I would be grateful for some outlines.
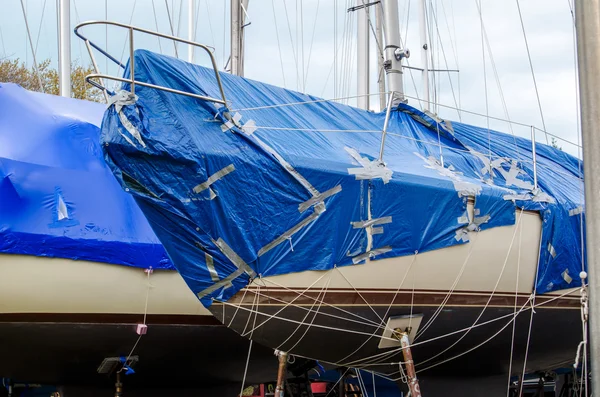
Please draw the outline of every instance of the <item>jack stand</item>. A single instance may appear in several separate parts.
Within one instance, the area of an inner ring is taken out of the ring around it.
[[[278,358],[279,363],[278,370],[277,383],[275,391],[274,397],[284,397],[285,385],[285,381],[287,366],[288,353],[277,350],[276,349],[275,354]]]
[[[116,374],[115,393],[115,397],[122,397],[123,395],[123,385],[121,381],[121,372],[119,371],[118,370]]]
[[[409,334],[410,330],[404,330],[397,328],[393,330],[395,337],[399,339],[401,344],[407,375],[407,381],[409,388],[411,397],[421,397],[420,386],[417,378],[411,351],[410,345]]]

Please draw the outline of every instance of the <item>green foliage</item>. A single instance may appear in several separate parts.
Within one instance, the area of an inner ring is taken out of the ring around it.
[[[15,83],[28,90],[47,93],[57,95],[59,94],[59,80],[57,70],[50,66],[51,62],[49,58],[38,64],[38,73],[33,67],[29,68],[18,59],[4,59],[0,60],[0,82]],[[73,98],[84,99],[99,102],[103,102],[103,96],[101,91],[85,82],[85,77],[94,72],[91,66],[85,67],[73,62],[71,66],[71,95]]]

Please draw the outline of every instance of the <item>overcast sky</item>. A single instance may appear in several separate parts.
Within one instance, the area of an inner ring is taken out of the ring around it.
[[[507,112],[511,120],[542,128],[545,121],[547,131],[577,143],[576,79],[574,61],[573,23],[568,0],[519,0],[543,112],[543,122],[537,101],[516,0],[481,0],[483,23],[494,60],[493,66],[486,42],[482,51],[481,24],[476,0],[427,0],[430,12],[431,44],[436,69],[459,69],[460,73],[436,73],[434,82],[440,104],[486,114],[486,85],[488,115],[505,119]],[[357,0],[268,0],[251,0],[248,12],[250,25],[246,26],[246,77],[328,98],[356,95],[356,15],[345,10]],[[72,25],[91,19],[107,19],[170,33],[170,25],[164,0],[71,0]],[[229,8],[226,0],[196,0],[196,40],[214,47],[219,67],[223,67],[229,55]],[[50,58],[57,65],[56,0],[23,0],[38,60]],[[1,57],[19,58],[31,65],[32,61],[20,0],[0,0]],[[399,13],[402,38],[411,51],[410,66],[421,67],[419,28],[419,0],[399,0]],[[187,36],[187,0],[167,0],[175,33],[182,37]],[[125,48],[126,32],[111,27],[108,31],[108,50],[118,58],[127,59]],[[135,35],[136,47],[174,55],[173,43]],[[411,97],[422,97],[421,72],[405,70],[404,83],[406,94]],[[72,36],[72,57],[80,63],[89,63],[85,45]],[[371,35],[371,92],[377,92],[376,42]],[[107,32],[102,28],[93,27],[86,30],[93,41],[105,46]],[[486,118],[463,113],[459,116],[467,122],[486,127]],[[435,109],[442,117],[459,120],[457,110],[441,107]],[[119,70],[96,54],[102,71],[116,74]],[[531,131],[528,127],[513,125],[513,133],[528,137]],[[511,133],[506,122],[490,121],[490,127]],[[577,155],[577,147],[559,141],[564,150]],[[378,111],[379,101],[374,95],[371,99],[371,108]],[[197,52],[197,63],[207,64],[207,57]],[[178,50],[180,57],[187,57],[187,48],[181,46]],[[504,95],[507,110],[502,104],[498,83]],[[538,132],[537,141],[545,142],[544,133]],[[411,105],[419,107],[418,100],[408,99]],[[337,73],[332,71],[337,57]]]

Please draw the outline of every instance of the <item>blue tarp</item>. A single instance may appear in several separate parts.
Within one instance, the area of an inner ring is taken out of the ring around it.
[[[577,159],[553,147],[537,144],[539,190],[533,189],[532,150],[529,140],[460,123],[442,121],[402,103],[391,113],[382,165],[378,160],[385,114],[369,112],[221,72],[221,77],[228,100],[228,109],[200,99],[137,86],[135,103],[123,101],[107,110],[102,126],[105,157],[121,185],[132,193],[184,279],[207,306],[213,298],[226,300],[257,275],[266,276],[364,263],[366,255],[376,259],[432,250],[468,242],[468,231],[515,224],[515,208],[540,211],[543,227],[537,292],[545,292],[580,285],[581,247],[582,186]],[[136,80],[198,94],[220,97],[213,70],[142,50],[134,53]],[[377,220],[369,253],[365,222],[369,219]],[[468,196],[475,197],[475,217],[470,224],[466,216]]]
[[[0,253],[21,254],[87,260],[147,268],[172,268],[165,251],[133,199],[120,188],[104,161],[99,142],[100,124],[107,105],[31,92],[13,84],[1,83],[0,88]]]

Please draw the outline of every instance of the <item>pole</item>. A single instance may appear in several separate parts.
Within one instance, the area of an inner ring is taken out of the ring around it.
[[[275,353],[278,358],[279,365],[278,366],[278,371],[277,382],[274,397],[284,397],[285,391],[285,381],[287,366],[288,353],[280,351],[276,351]]]
[[[586,220],[587,259],[589,278],[589,323],[592,385],[598,387],[600,383],[600,204],[599,200],[600,184],[600,136],[597,130],[597,125],[600,118],[600,0],[579,0],[574,2],[576,15],[577,54],[579,82],[583,156],[584,160]]]
[[[380,4],[375,5],[376,13],[376,40],[378,47],[377,51],[378,53],[378,87],[380,102],[380,112],[384,109],[386,104],[385,89],[385,79],[383,73],[384,68],[383,37],[383,31],[382,27],[383,21],[382,9]]]
[[[242,51],[241,47],[242,37],[242,31],[241,27],[243,18],[241,4],[241,0],[231,0],[230,4],[231,12],[230,26],[231,32],[231,52],[230,65],[231,73],[239,76],[243,76],[243,70],[241,62],[242,58]]]
[[[385,45],[385,61],[384,65],[389,91],[393,92],[395,96],[393,103],[394,105],[404,100],[404,94],[402,72],[401,57],[395,54],[402,52],[399,28],[398,0],[382,0],[384,17]]]
[[[428,111],[430,107],[429,84],[428,52],[427,28],[426,21],[426,0],[420,0],[420,10],[419,14],[420,22],[421,55],[422,71],[423,94],[424,100],[424,110]]]
[[[59,10],[58,8],[59,16],[59,95],[65,97],[71,97],[71,72],[70,35],[71,31],[70,26],[70,0],[58,0]]]
[[[356,10],[357,22],[357,96],[358,94],[357,102],[358,108],[369,110],[369,49],[369,16],[367,6]],[[363,4],[363,0],[356,0],[356,5]]]
[[[409,386],[411,397],[421,397],[420,386],[416,374],[414,363],[412,356],[410,345],[410,341],[407,332],[401,331],[400,337],[400,341],[401,345],[406,369],[408,387]]]
[[[195,38],[194,31],[195,26],[194,25],[194,0],[188,0],[188,40],[193,42]],[[194,61],[194,45],[188,45],[188,62],[193,63]]]

